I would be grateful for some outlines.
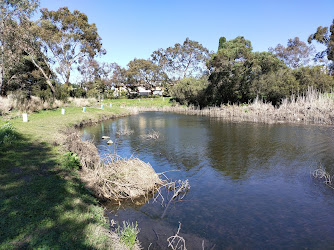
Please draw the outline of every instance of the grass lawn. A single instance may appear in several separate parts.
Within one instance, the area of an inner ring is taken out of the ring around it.
[[[139,100],[120,100],[104,101],[104,110],[94,107],[87,107],[84,114],[82,108],[70,107],[65,108],[65,115],[61,115],[60,109],[37,112],[28,115],[28,123],[22,123],[22,116],[9,120],[14,129],[4,129],[5,119],[0,116],[0,169],[0,249],[34,248],[53,249],[88,249],[109,248],[112,243],[105,232],[106,226],[103,210],[99,205],[97,201],[82,184],[76,172],[67,170],[63,163],[63,150],[54,143],[61,135],[61,129],[78,123],[83,120],[96,120],[103,116],[109,116],[128,112],[120,107],[121,105],[136,106]],[[166,97],[165,102],[161,99],[149,99],[140,101],[140,106],[158,106],[170,103]],[[113,103],[112,108],[107,104]]]
[[[138,107],[156,107],[171,106],[172,104],[170,100],[170,98],[141,98],[139,99],[121,99],[103,100],[102,102],[106,107],[110,107],[110,103],[112,103],[112,107],[121,107],[119,106],[133,107],[137,106]]]

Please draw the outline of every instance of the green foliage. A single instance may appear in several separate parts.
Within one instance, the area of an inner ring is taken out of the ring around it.
[[[294,74],[295,77],[299,84],[298,88],[299,92],[303,93],[307,91],[308,87],[313,87],[313,88],[318,90],[321,92],[330,92],[334,86],[334,78],[330,76],[327,72],[327,71],[326,67],[322,66],[316,66],[312,67],[304,67],[294,70],[293,74]]]
[[[64,156],[62,164],[65,168],[70,170],[75,169],[77,169],[76,170],[80,168],[80,162],[79,158],[76,153],[68,152],[66,153],[64,153],[63,156]]]
[[[139,232],[140,231],[137,226],[137,221],[135,224],[128,222],[123,221],[123,227],[118,226],[117,232],[122,242],[130,249],[132,249],[136,243],[137,235]]]
[[[152,87],[153,83],[155,85],[161,85],[167,81],[167,76],[162,70],[162,68],[153,63],[153,62],[149,60],[139,59],[135,59],[131,61],[130,61],[128,65],[128,69],[125,74],[127,79],[127,83],[131,85],[136,86],[140,85],[145,86],[148,88]]]
[[[64,101],[67,101],[67,99],[70,95],[70,91],[68,87],[63,84],[56,84],[55,88],[56,90],[56,99]]]
[[[308,43],[310,43],[313,41],[315,41],[326,46],[326,49],[317,53],[314,59],[316,61],[322,61],[327,55],[327,59],[332,62],[329,65],[329,67],[332,75],[334,72],[334,18],[333,21],[330,27],[325,27],[319,26],[314,34],[311,34],[308,39]]]
[[[102,47],[101,38],[98,34],[97,29],[95,24],[89,24],[87,16],[75,9],[72,13],[67,7],[63,7],[56,11],[50,11],[45,8],[41,9],[42,16],[36,28],[36,33],[43,48],[45,49],[44,54],[47,55],[51,53],[53,58],[58,62],[55,70],[64,81],[65,84],[69,86],[70,84],[69,80],[73,64],[79,64],[83,62],[78,59],[85,57],[93,58],[98,54],[104,54],[105,52]]]
[[[12,144],[17,138],[17,133],[15,130],[15,129],[11,123],[8,122],[0,126],[0,144],[7,145]]]
[[[205,69],[205,63],[210,54],[208,49],[198,42],[187,38],[182,44],[177,43],[173,46],[166,49],[159,49],[153,52],[151,56],[153,62],[163,69],[164,72],[168,75],[170,79],[179,79],[187,77],[192,77],[201,75]]]
[[[326,68],[318,66],[312,67],[299,67],[307,58],[305,50],[309,49],[305,44],[296,39],[289,41],[288,46],[283,52],[278,49],[275,53],[282,52],[281,60],[271,52],[252,52],[251,42],[242,37],[227,41],[221,38],[218,52],[212,56],[209,65],[212,72],[209,78],[209,84],[206,90],[206,105],[219,105],[223,103],[245,103],[258,97],[274,104],[279,104],[281,99],[291,95],[304,93],[309,87],[313,87],[318,90],[322,91],[330,91],[333,86],[333,78],[326,73]],[[284,62],[288,63],[292,68],[288,68]],[[296,69],[290,69],[295,67]]]
[[[184,105],[189,105],[189,104],[197,106],[204,106],[205,102],[205,90],[208,86],[208,82],[206,78],[204,78],[198,79],[189,77],[178,81],[174,86],[170,87],[169,93],[176,101]]]

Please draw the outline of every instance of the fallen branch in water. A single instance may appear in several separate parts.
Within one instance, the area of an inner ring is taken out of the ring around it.
[[[160,135],[160,132],[152,130],[151,131],[151,132],[145,135],[140,136],[144,139],[149,140],[155,140],[159,139]]]
[[[170,182],[166,184],[165,185],[166,188],[173,191],[173,195],[172,196],[169,200],[163,213],[161,217],[161,219],[164,217],[171,202],[177,198],[178,200],[182,200],[185,196],[188,191],[189,191],[190,187],[189,181],[187,180],[183,181],[179,180],[176,182]],[[164,202],[164,199],[162,195],[161,195],[162,198]]]
[[[181,224],[179,221],[179,227],[177,233],[173,236],[171,236],[167,239],[168,243],[168,247],[170,247],[174,250],[180,249],[181,250],[185,250],[187,249],[185,243],[185,241],[183,237],[179,236],[179,233],[181,229]]]
[[[322,165],[319,165],[317,169],[313,171],[312,175],[313,175],[314,178],[323,179],[325,184],[331,188],[334,189],[332,181],[334,176],[332,176],[328,173],[326,171]]]

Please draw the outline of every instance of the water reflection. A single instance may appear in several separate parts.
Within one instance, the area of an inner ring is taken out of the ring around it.
[[[189,179],[192,188],[183,202],[175,203],[170,207],[167,216],[163,221],[158,220],[164,208],[156,204],[151,203],[135,207],[117,210],[116,216],[142,221],[138,224],[147,225],[154,223],[177,229],[179,220],[182,222],[182,232],[187,233],[189,242],[193,238],[202,239],[216,245],[216,249],[234,248],[331,248],[334,243],[334,226],[329,222],[334,221],[334,192],[310,177],[310,166],[315,167],[319,162],[323,164],[326,170],[333,173],[334,157],[333,128],[327,127],[278,124],[274,125],[243,123],[231,123],[205,117],[187,116],[168,113],[150,112],[134,116],[126,117],[97,126],[84,128],[84,139],[92,139],[99,148],[101,154],[116,150],[121,156],[128,157],[134,155],[151,164],[157,172],[172,171],[167,175],[175,179]],[[161,133],[159,140],[146,140],[141,137],[153,129]],[[108,135],[117,143],[106,150],[106,142],[101,140],[102,135]],[[116,132],[124,129],[130,129],[134,131],[133,135],[117,137]],[[139,235],[146,249],[152,239],[146,235]]]

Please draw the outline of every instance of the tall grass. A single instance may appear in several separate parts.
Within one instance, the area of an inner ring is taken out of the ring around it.
[[[209,107],[202,109],[195,107],[182,107],[178,106],[174,107],[157,107],[149,108],[141,107],[140,110],[143,111],[147,110],[173,112],[194,115],[217,117],[232,121],[245,121],[269,123],[291,122],[323,124],[334,125],[334,94],[323,94],[311,88],[309,88],[305,95],[293,96],[282,100],[281,106],[274,106],[270,103],[266,103],[256,98],[252,103],[244,105],[233,104],[231,105],[223,105],[219,107]]]
[[[10,112],[15,110],[21,112],[27,112],[29,113],[42,110],[53,109],[60,108],[58,107],[73,106],[78,107],[91,106],[97,103],[97,100],[94,98],[68,98],[67,103],[59,100],[49,100],[45,101],[38,97],[32,96],[28,99],[19,95],[9,95],[6,97],[0,97],[0,115],[5,115],[10,113]]]

